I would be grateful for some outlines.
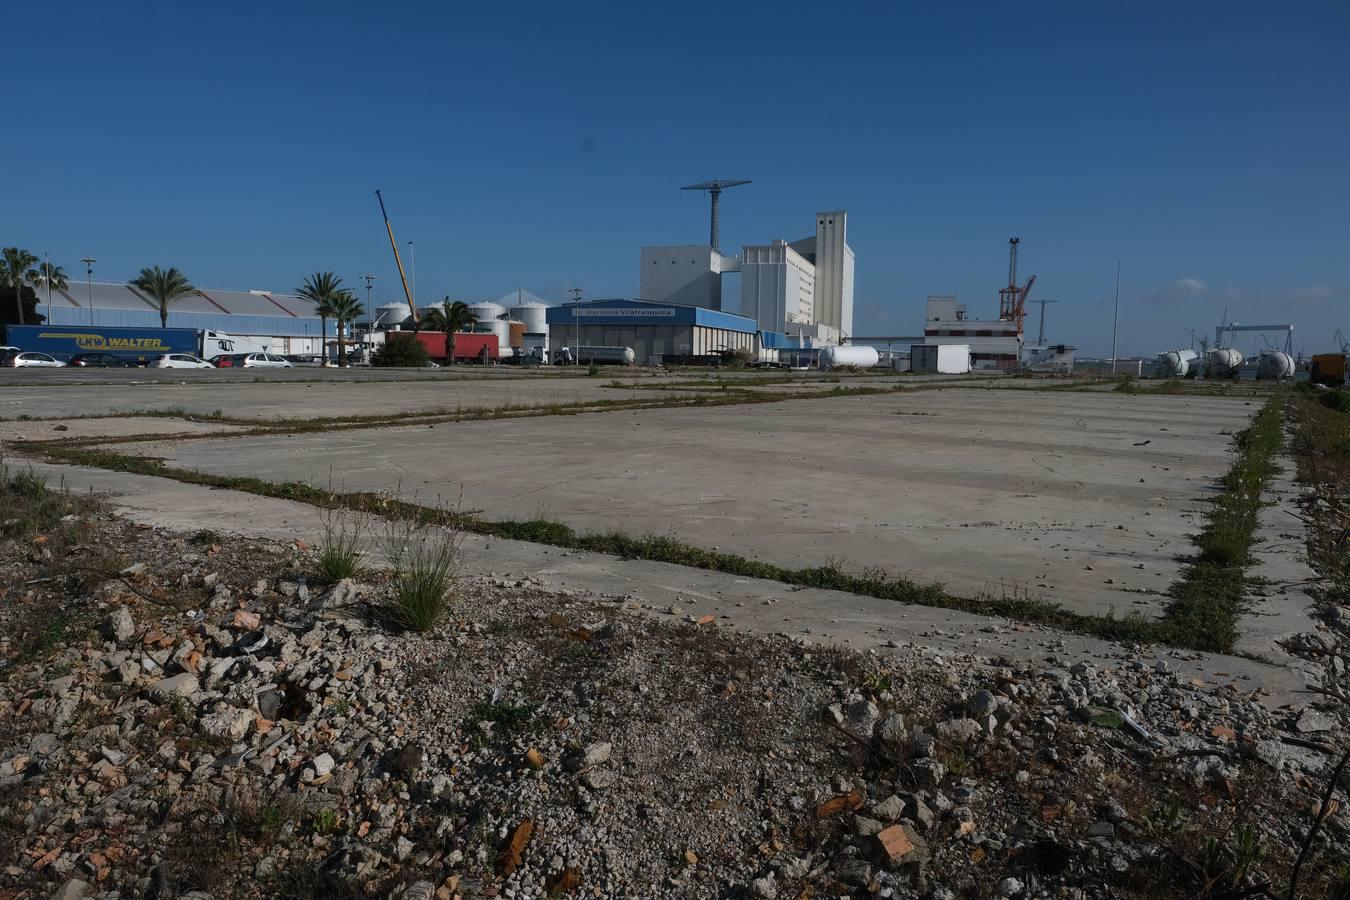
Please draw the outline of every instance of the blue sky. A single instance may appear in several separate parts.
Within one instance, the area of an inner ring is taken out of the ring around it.
[[[288,290],[314,269],[378,273],[380,299],[400,293],[372,189],[383,188],[400,243],[415,239],[418,295],[481,299],[521,286],[554,300],[576,283],[590,296],[636,296],[640,245],[705,241],[707,197],[679,192],[680,185],[716,177],[754,179],[723,197],[723,247],[810,234],[815,210],[847,208],[857,261],[856,316],[860,333],[912,334],[920,328],[925,294],[957,292],[973,314],[993,314],[1006,271],[1006,238],[1020,235],[1024,273],[1039,275],[1033,297],[1051,298],[1048,333],[1089,353],[1108,353],[1116,260],[1122,261],[1121,352],[1147,354],[1188,342],[1186,327],[1211,332],[1226,307],[1234,320],[1293,322],[1297,349],[1325,350],[1336,327],[1350,331],[1350,8],[1345,2],[724,4],[697,8],[640,4],[229,3],[54,3],[16,6],[1,56],[11,113],[0,137],[0,242],[47,253],[73,273],[92,254],[98,280],[128,279],[144,264],[176,265],[201,287]]]

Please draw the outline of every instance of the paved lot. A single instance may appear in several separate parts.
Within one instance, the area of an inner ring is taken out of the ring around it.
[[[910,394],[794,401],[767,405],[633,411],[263,438],[227,438],[143,446],[143,451],[201,471],[327,483],[349,490],[399,490],[427,501],[464,495],[464,504],[497,519],[550,516],[585,530],[673,533],[692,542],[797,567],[837,560],[850,569],[878,566],[893,574],[946,582],[954,591],[1033,594],[1093,613],[1156,610],[1199,521],[1203,499],[1228,464],[1232,432],[1244,427],[1258,403],[1241,399],[943,389]],[[321,415],[327,394],[314,392]]]
[[[516,378],[413,380],[396,383],[342,381],[255,384],[250,381],[198,383],[107,385],[0,386],[0,418],[13,419],[19,416],[68,417],[122,412],[180,410],[196,416],[208,416],[217,411],[231,417],[266,419],[371,415],[376,414],[463,410],[523,405],[533,406],[628,398],[658,400],[665,392],[654,390],[629,391],[607,387],[612,378]]]

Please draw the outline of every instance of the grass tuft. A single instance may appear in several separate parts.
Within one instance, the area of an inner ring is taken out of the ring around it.
[[[320,516],[324,533],[324,539],[316,557],[315,568],[319,577],[331,583],[363,577],[369,570],[364,558],[369,547],[368,533],[369,525],[368,517],[364,512],[341,509],[329,509],[323,511]]]
[[[389,613],[395,624],[404,629],[423,632],[432,629],[442,620],[452,604],[452,592],[459,570],[459,536],[457,532],[400,523],[392,526],[387,545],[387,553],[394,568]]]

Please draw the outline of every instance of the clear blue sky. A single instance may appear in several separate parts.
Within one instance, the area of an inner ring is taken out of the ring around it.
[[[716,177],[754,179],[723,197],[723,247],[808,235],[816,209],[847,208],[857,259],[857,330],[907,335],[920,329],[925,294],[957,292],[973,314],[992,314],[1006,273],[1006,238],[1021,236],[1024,273],[1039,275],[1033,297],[1052,298],[1050,335],[1092,353],[1108,353],[1115,261],[1123,261],[1121,353],[1152,353],[1188,341],[1184,328],[1212,330],[1226,306],[1232,319],[1292,321],[1308,351],[1326,349],[1332,330],[1350,327],[1350,3],[1326,2],[1025,3],[753,3],[719,5],[354,3],[25,3],[8,10],[1,56],[10,113],[0,137],[0,242],[47,253],[75,274],[81,255],[97,256],[96,279],[128,279],[144,264],[176,265],[201,287],[290,290],[311,270],[379,273],[381,300],[400,292],[372,189],[383,188],[400,242],[416,240],[418,296],[482,299],[522,286],[555,301],[573,283],[592,296],[636,296],[640,245],[705,241],[707,197],[679,193],[680,185]]]

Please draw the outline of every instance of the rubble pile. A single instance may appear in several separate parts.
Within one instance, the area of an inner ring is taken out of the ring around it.
[[[1029,664],[910,648],[865,653],[734,634],[713,620],[671,624],[645,612],[637,598],[591,596],[558,589],[526,576],[464,579],[450,621],[424,635],[389,628],[382,579],[320,586],[307,571],[309,550],[229,540],[208,546],[102,516],[90,538],[137,557],[94,578],[88,565],[47,576],[54,562],[13,541],[4,550],[10,612],[29,604],[67,604],[67,640],[35,651],[7,644],[0,688],[0,887],[33,897],[401,896],[406,897],[1026,897],[1197,896],[1198,878],[1238,888],[1284,879],[1315,816],[1347,727],[1345,708],[1331,697],[1297,708],[1271,709],[1250,686],[1193,682],[1122,647],[1117,665],[1101,666],[1052,657]],[[1318,833],[1306,884],[1325,884],[1350,846],[1349,784],[1340,784]],[[1321,665],[1345,667],[1345,645],[1329,627],[1318,649]]]

